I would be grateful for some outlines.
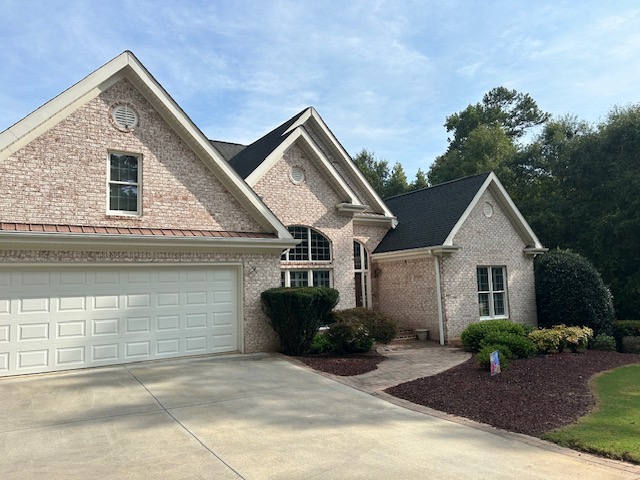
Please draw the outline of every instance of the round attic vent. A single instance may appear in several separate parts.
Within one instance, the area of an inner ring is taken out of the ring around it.
[[[486,216],[484,217],[490,218],[493,214],[493,206],[488,202],[486,202],[483,207],[483,214]]]
[[[127,131],[131,130],[137,127],[138,123],[138,116],[135,110],[131,106],[124,104],[120,104],[113,107],[112,112],[112,118],[116,126],[120,129]]]
[[[291,168],[290,176],[291,180],[294,184],[299,184],[304,182],[305,180],[305,173],[304,171],[301,167],[295,166]]]

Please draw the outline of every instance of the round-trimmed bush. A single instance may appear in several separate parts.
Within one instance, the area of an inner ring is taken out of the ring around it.
[[[485,321],[481,321],[470,324],[461,334],[461,341],[465,350],[473,352],[478,352],[482,346],[482,342],[485,336],[491,332],[507,332],[522,336],[525,336],[525,330],[522,325],[506,320],[489,320]]]
[[[557,324],[563,324],[571,326],[587,326],[593,329],[596,333],[611,333],[614,316],[613,300],[609,289],[605,286],[599,273],[595,268],[584,256],[568,251],[556,250],[535,258],[535,275],[536,297],[538,316],[538,323],[540,327],[550,327]]]
[[[537,351],[536,345],[530,339],[523,335],[519,335],[514,333],[501,331],[496,331],[494,332],[490,332],[486,335],[481,343],[482,347],[489,345],[504,345],[510,350],[513,355],[513,358],[529,358],[534,356]]]
[[[490,356],[494,351],[498,351],[498,355],[500,363],[501,369],[505,370],[508,366],[508,359],[513,357],[513,353],[504,345],[498,344],[496,345],[487,345],[481,348],[476,356],[476,360],[479,365],[486,370],[490,370],[491,365]]]
[[[261,293],[261,297],[263,308],[280,340],[283,352],[288,355],[299,355],[307,351],[311,342],[321,326],[327,323],[328,316],[339,300],[339,292],[333,288],[325,287],[314,287],[286,288],[282,287],[269,289]]]

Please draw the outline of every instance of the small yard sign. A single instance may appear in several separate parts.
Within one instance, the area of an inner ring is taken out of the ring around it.
[[[500,366],[499,353],[498,351],[495,351],[490,354],[490,368],[491,376],[498,374],[501,372]]]

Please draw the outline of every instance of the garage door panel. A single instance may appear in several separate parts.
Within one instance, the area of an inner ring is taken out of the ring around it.
[[[0,375],[31,373],[205,353],[238,351],[238,274],[234,267],[180,267],[85,268],[17,269],[0,268],[0,284],[5,286],[0,303]]]
[[[58,339],[66,339],[79,338],[84,339],[86,336],[86,326],[87,322],[83,320],[78,320],[74,321],[58,321],[56,327],[57,325],[57,335],[56,335]]]

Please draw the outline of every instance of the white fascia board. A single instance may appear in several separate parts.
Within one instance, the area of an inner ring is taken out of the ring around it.
[[[372,205],[380,211],[386,216],[393,217],[393,213],[388,208],[384,202],[371,186],[357,167],[349,155],[314,108],[310,107],[308,110],[310,111],[305,120],[312,118],[322,131],[326,137],[330,139],[336,151],[340,153],[340,160],[342,165],[349,172],[366,194],[370,196],[370,200],[373,200]],[[306,111],[304,115],[299,120],[306,115]]]
[[[393,216],[385,216],[381,215],[377,216],[364,214],[360,214],[356,213],[353,217],[353,223],[358,225],[377,226],[385,226],[391,228],[395,228],[398,223],[397,217]]]
[[[119,55],[40,107],[0,134],[0,161],[19,150],[35,138],[41,135],[65,118],[74,111],[97,96],[106,89],[104,83],[119,73],[129,62],[129,52],[124,52]],[[118,81],[124,77],[119,76]]]
[[[292,238],[287,229],[246,184],[229,164],[219,156],[208,140],[164,89],[130,51],[125,51],[5,131],[0,134],[0,161],[4,159],[57,124],[71,113],[123,78],[127,78],[135,85],[144,87],[143,94],[165,119],[188,144],[214,174],[222,176],[223,183],[240,203],[252,213],[258,223],[269,231],[277,232],[279,238]]]
[[[523,216],[498,178],[494,173],[491,173],[489,177],[493,179],[492,192],[495,196],[495,190],[499,191],[502,202],[508,206],[508,213],[513,222],[515,221],[517,229],[526,232],[527,239],[533,248],[546,250],[543,246],[535,234],[526,220]]]
[[[258,196],[244,181],[237,173],[218,153],[213,147],[208,139],[164,89],[151,75],[146,69],[131,53],[132,69],[154,96],[160,100],[162,104],[176,120],[181,128],[188,134],[187,138],[180,136],[189,143],[195,142],[198,148],[193,151],[202,151],[206,154],[199,158],[216,174],[226,177],[222,182],[243,206],[248,207],[259,215],[263,221],[257,220],[263,226],[271,229],[276,232],[280,238],[290,238],[291,236],[287,229],[266,205],[262,202]]]
[[[484,192],[492,180],[492,176],[496,177],[492,172],[487,178],[481,187],[479,188],[474,197],[465,210],[443,243],[443,245],[453,245],[453,240],[455,236],[466,221],[472,211],[475,207],[479,201]]]
[[[372,260],[383,262],[388,261],[408,260],[422,258],[429,256],[441,256],[445,254],[451,254],[461,249],[457,246],[447,246],[439,245],[435,246],[423,247],[411,249],[371,254]]]
[[[515,228],[519,233],[526,244],[530,245],[532,243],[535,248],[544,248],[533,231],[524,218],[495,174],[491,172],[470,203],[442,245],[452,245],[453,239],[467,219],[471,212],[475,207],[486,190],[490,188],[500,205],[505,211],[505,215],[509,218]]]
[[[299,126],[289,134],[289,136],[284,140],[278,146],[246,179],[247,184],[252,187],[281,159],[286,151],[295,143],[300,141],[303,147],[310,155],[310,159],[315,162],[320,171],[324,171],[328,180],[334,187],[341,198],[349,203],[353,205],[361,205],[357,196],[340,175],[335,168],[319,148],[303,126]]]
[[[128,251],[195,251],[218,252],[261,253],[275,253],[279,254],[284,250],[295,247],[300,241],[294,239],[266,238],[222,237],[167,237],[140,235],[125,235],[33,232],[0,232],[0,249],[7,250],[23,250],[27,249],[63,251],[67,250]]]

